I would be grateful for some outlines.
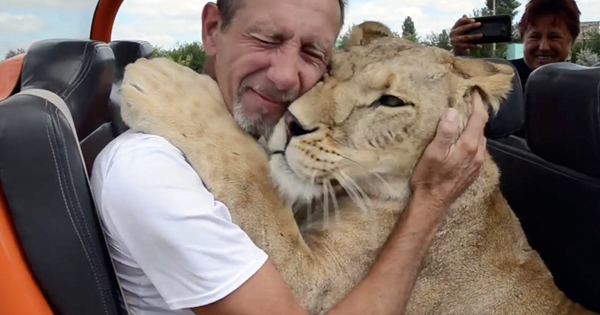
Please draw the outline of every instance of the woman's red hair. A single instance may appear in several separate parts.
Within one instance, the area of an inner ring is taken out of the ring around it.
[[[530,0],[527,4],[523,15],[518,26],[521,37],[522,37],[530,25],[535,24],[536,20],[542,17],[550,15],[564,23],[574,40],[580,35],[580,17],[581,13],[575,1],[576,0]]]

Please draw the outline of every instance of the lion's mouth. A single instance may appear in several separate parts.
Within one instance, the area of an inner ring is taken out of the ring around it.
[[[308,181],[292,169],[286,156],[284,151],[278,150],[271,154],[269,163],[272,171],[272,177],[279,189],[287,199],[293,202],[300,200],[309,201],[319,197],[322,194],[321,189],[321,185]]]
[[[313,186],[320,187],[325,184],[339,185],[339,181],[337,177],[330,173],[326,171],[315,172],[314,174],[309,175],[305,172],[299,172],[293,168],[290,164],[289,158],[286,154],[286,150],[276,150],[271,153],[271,159],[275,162],[286,172],[288,172],[294,176],[298,180],[304,183],[304,184]]]

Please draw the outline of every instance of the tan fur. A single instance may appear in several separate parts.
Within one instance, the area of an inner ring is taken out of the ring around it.
[[[457,59],[445,50],[420,46],[386,36],[335,53],[330,74],[320,83],[290,106],[289,110],[308,133],[291,139],[284,155],[276,154],[269,157],[255,140],[238,128],[224,105],[216,83],[210,78],[164,59],[141,59],[127,67],[122,88],[123,118],[132,129],[163,136],[182,151],[212,193],[229,207],[233,220],[243,228],[257,245],[268,253],[290,286],[294,295],[310,314],[323,314],[351,290],[367,272],[398,218],[409,194],[408,182],[415,163],[431,138],[446,106],[457,107],[464,123],[469,114],[468,98],[473,89],[479,89],[495,111],[510,90],[513,71],[510,67],[479,60]],[[436,237],[418,280],[406,314],[415,315],[506,315],[541,315],[592,314],[566,298],[555,286],[551,275],[537,253],[530,248],[517,219],[498,190],[499,171],[487,155],[481,175],[453,205]],[[349,193],[321,205],[318,212],[304,212],[301,233],[290,204],[308,201],[320,195],[331,197],[334,184],[339,182]],[[281,121],[268,142],[271,151],[285,149],[285,126]],[[396,96],[409,105],[400,107],[388,107],[375,103],[383,94]]]
[[[370,43],[374,39],[385,37],[392,37],[393,33],[387,26],[375,21],[366,21],[352,28],[349,35],[342,43],[342,48],[350,48],[351,46],[366,45]]]

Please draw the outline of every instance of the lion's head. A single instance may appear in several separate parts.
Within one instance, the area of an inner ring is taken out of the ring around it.
[[[440,118],[448,106],[458,109],[463,122],[467,121],[470,110],[469,100],[471,92],[477,89],[495,114],[501,101],[512,90],[511,81],[514,74],[512,67],[476,59],[455,58],[449,51],[437,48],[420,46],[408,41],[390,36],[389,32],[368,32],[374,21],[368,24],[357,26],[348,47],[336,51],[333,56],[330,71],[323,81],[290,105],[288,112],[276,127],[269,143],[274,179],[288,196],[299,199],[316,197],[322,193],[323,183],[329,181],[345,182],[349,178],[358,183],[367,179],[379,177],[408,179],[415,164],[427,144],[431,141]],[[381,31],[388,28],[379,24]]]

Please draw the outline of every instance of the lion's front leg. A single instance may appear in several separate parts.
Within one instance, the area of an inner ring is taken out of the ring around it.
[[[122,112],[123,119],[132,129],[161,136],[180,149],[216,199],[227,205],[234,219],[261,248],[275,243],[271,238],[280,238],[280,233],[292,235],[296,241],[300,237],[291,211],[280,199],[271,182],[269,174],[268,160],[263,148],[237,125],[224,103],[217,83],[206,75],[199,74],[190,69],[163,58],[148,60],[143,58],[127,66],[122,84],[121,95],[123,103]]]
[[[266,251],[292,289],[296,296],[308,310],[322,309],[323,301],[318,295],[332,285],[335,292],[340,292],[339,285],[348,288],[347,282],[333,281],[336,273],[329,271],[332,262],[340,256],[333,250],[313,252],[302,237],[294,219],[292,210],[286,204],[272,184],[267,154],[256,140],[239,128],[223,103],[216,83],[208,77],[191,72],[167,60],[141,60],[129,66],[126,72],[122,88],[123,107],[122,112],[124,120],[132,129],[161,136],[181,150],[215,198],[228,207],[233,219],[259,247]]]

